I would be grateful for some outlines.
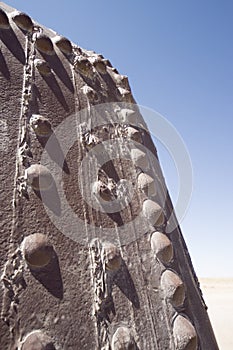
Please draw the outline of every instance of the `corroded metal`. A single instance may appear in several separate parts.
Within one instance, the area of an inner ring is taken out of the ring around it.
[[[0,2],[0,38],[2,42],[0,60],[0,75],[1,91],[0,100],[3,136],[0,150],[2,159],[1,182],[3,186],[0,204],[2,208],[0,258],[1,277],[0,300],[1,317],[0,322],[0,348],[8,350],[54,349],[59,350],[71,349],[116,350],[124,349],[147,350],[195,350],[218,349],[195,273],[179,225],[169,235],[165,229],[173,208],[158,163],[157,153],[139,110],[136,105],[126,76],[120,74],[102,55],[85,50],[38,24],[29,16]],[[75,224],[64,209],[61,191],[73,212],[83,224]],[[62,146],[63,139],[70,137],[71,131],[75,131],[77,138],[65,155]],[[61,132],[60,139],[56,135],[56,129],[72,116],[76,117]],[[92,107],[111,102],[113,108],[93,112]],[[44,153],[50,158],[45,165],[42,161]],[[120,204],[114,212],[114,204],[119,198]],[[62,219],[63,230],[55,223]],[[122,228],[126,225],[127,230],[122,237]],[[55,178],[58,171],[63,175],[59,179]],[[101,121],[100,125],[94,125],[98,117]],[[156,165],[152,161],[150,154],[154,154]],[[83,164],[88,155],[91,161]],[[95,207],[91,206],[95,199]]]

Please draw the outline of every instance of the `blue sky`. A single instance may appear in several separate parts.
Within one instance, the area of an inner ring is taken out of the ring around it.
[[[138,103],[158,111],[170,121],[182,136],[190,154],[193,166],[194,178],[193,194],[189,210],[181,226],[197,273],[201,277],[233,277],[233,232],[232,228],[233,168],[232,160],[233,142],[233,47],[232,43],[233,31],[233,2],[229,0],[147,0],[143,1],[121,0],[114,2],[104,0],[94,1],[73,0],[67,1],[38,1],[8,0],[7,4],[27,13],[40,23],[57,31],[82,47],[101,53],[123,74],[128,75],[133,93]],[[172,198],[176,200],[178,181],[175,167],[165,149],[158,143],[159,154],[164,173]]]

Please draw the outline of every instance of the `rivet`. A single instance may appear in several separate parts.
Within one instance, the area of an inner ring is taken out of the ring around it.
[[[89,56],[89,60],[91,63],[100,74],[105,74],[107,69],[106,66],[106,65],[103,59],[103,56],[98,54],[96,54],[94,55],[90,57]]]
[[[154,232],[151,237],[151,248],[154,253],[156,256],[161,262],[166,264],[170,262],[173,258],[173,246],[171,242],[166,235],[160,232]]]
[[[133,102],[133,100],[132,96],[131,91],[122,87],[118,87],[118,90],[122,97],[124,101],[129,102]]]
[[[10,27],[9,20],[7,15],[0,7],[0,29],[9,29]]]
[[[85,94],[87,96],[90,101],[94,102],[98,101],[98,96],[95,90],[89,86],[87,85],[86,85],[81,88],[81,89],[84,95]]]
[[[128,77],[124,75],[119,75],[119,85],[127,90],[130,90],[130,86],[129,84]]]
[[[143,212],[144,216],[148,221],[151,225],[156,225],[158,220],[160,216],[163,211],[162,207],[157,203],[149,199],[146,199],[143,203]]]
[[[106,67],[112,68],[112,64],[111,63],[108,59],[103,59],[103,63],[107,66]]]
[[[133,127],[129,126],[126,129],[126,133],[129,138],[139,143],[143,143],[142,142],[141,134],[139,130]]]
[[[113,336],[111,344],[113,350],[135,350],[137,349],[136,346],[134,339],[129,329],[126,327],[120,326],[116,331]]]
[[[198,347],[197,336],[196,332],[194,327],[188,319],[181,315],[178,315],[175,320],[173,326],[173,334],[174,334],[176,350],[197,350]]]
[[[185,296],[185,289],[184,285],[182,281],[178,275],[172,271],[168,270],[164,270],[166,271],[162,274],[161,281],[161,287],[166,297],[171,303],[174,307],[179,307],[183,305],[184,304]]]
[[[120,268],[122,260],[121,256],[120,251],[117,246],[116,246],[113,244],[108,242],[104,242],[103,244],[104,252],[104,256],[106,269],[112,271],[116,271]]]
[[[85,57],[79,57],[75,60],[74,64],[74,68],[82,74],[89,76],[92,71],[92,66],[89,60]]]
[[[39,59],[35,59],[36,60],[34,62],[35,66],[42,75],[48,76],[52,74],[52,73],[51,69],[49,65],[45,60]]]
[[[140,168],[144,171],[148,170],[149,167],[149,163],[147,154],[139,149],[135,148],[137,149],[131,149],[131,157],[134,164],[136,166]]]
[[[119,119],[121,123],[135,124],[137,122],[137,118],[136,113],[135,111],[131,109],[124,108],[118,111],[118,109],[116,112]]]
[[[107,186],[107,185],[102,182],[103,181],[97,180],[93,185],[92,190],[94,195],[98,198],[100,197],[102,200],[107,201],[111,201],[112,199],[112,194],[110,190]]]
[[[27,168],[25,174],[25,175],[27,182],[34,190],[39,191],[43,191],[47,190],[52,187],[53,183],[53,179],[51,174],[49,170],[44,166],[40,164],[34,164]]]
[[[122,75],[118,73],[118,72],[115,68],[109,67],[107,67],[107,70],[109,74],[113,80],[116,84],[116,86],[124,89],[128,91],[130,91],[130,88],[128,78],[126,75]]]
[[[138,176],[137,180],[138,184],[138,188],[143,192],[149,197],[151,196],[155,196],[157,194],[157,190],[156,188],[154,179],[152,177],[145,173],[141,172]]]
[[[48,55],[54,55],[55,53],[53,46],[53,44],[51,40],[48,36],[44,34],[41,34],[37,37],[36,42],[36,48],[43,53],[44,53]]]
[[[56,45],[63,53],[68,55],[71,54],[72,54],[73,50],[71,42],[67,38],[59,36],[56,36],[54,39],[54,41]]]
[[[52,340],[45,334],[41,331],[40,330],[36,330],[27,335],[23,342],[22,348],[20,349],[25,350],[55,350],[55,346],[53,344]]]
[[[97,60],[93,62],[93,64],[95,68],[99,73],[104,74],[106,73],[106,66],[102,60]]]
[[[17,26],[23,30],[30,32],[32,31],[33,27],[33,23],[30,17],[26,14],[22,12],[14,11],[12,14],[12,18],[14,22],[15,22]]]
[[[43,116],[35,114],[33,114],[30,119],[30,125],[36,134],[37,135],[41,137],[46,137],[50,136],[52,132],[51,125],[51,124],[47,118]]]
[[[37,233],[25,237],[22,243],[22,249],[23,255],[28,265],[33,268],[42,268],[49,264],[49,263],[52,259],[54,255],[54,251],[52,245],[48,243],[47,237],[43,234]]]

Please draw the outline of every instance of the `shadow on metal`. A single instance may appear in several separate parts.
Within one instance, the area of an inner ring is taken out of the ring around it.
[[[35,279],[39,281],[45,288],[45,289],[55,297],[59,299],[63,299],[63,286],[61,274],[60,270],[59,261],[56,253],[54,250],[54,256],[50,263],[46,266],[38,270],[34,269],[30,269],[31,272]]]

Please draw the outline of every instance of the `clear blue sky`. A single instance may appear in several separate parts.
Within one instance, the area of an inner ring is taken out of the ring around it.
[[[67,37],[84,48],[93,50],[104,55],[123,74],[127,74],[135,97],[138,103],[156,110],[168,119],[177,129],[182,136],[188,148],[192,160],[194,175],[194,187],[192,200],[187,214],[182,224],[183,233],[193,260],[194,266],[199,276],[233,277],[233,232],[232,228],[233,208],[232,202],[233,194],[233,166],[232,162],[233,142],[233,1],[229,0],[120,0],[112,2],[108,0],[90,1],[71,0],[65,1],[36,1],[8,0],[7,4],[30,14],[35,20]],[[177,193],[177,177],[174,166],[163,148],[159,146],[160,157],[169,189],[175,201]]]

